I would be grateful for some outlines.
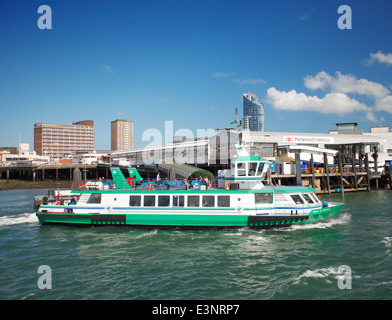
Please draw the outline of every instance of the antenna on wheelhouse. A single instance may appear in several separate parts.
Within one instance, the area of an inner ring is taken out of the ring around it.
[[[238,139],[239,145],[242,145],[242,132],[239,132],[239,128],[242,124],[242,121],[238,121],[238,108],[235,109],[236,118],[235,122],[236,124],[236,128],[238,135]]]

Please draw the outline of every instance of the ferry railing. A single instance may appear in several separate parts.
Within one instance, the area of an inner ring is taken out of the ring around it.
[[[214,185],[208,186],[205,185],[196,181],[162,181],[158,182],[154,180],[149,180],[141,182],[136,182],[132,180],[117,181],[107,180],[90,180],[85,180],[80,183],[78,189],[81,190],[115,190],[119,191],[124,190],[146,190],[150,191],[155,190],[201,190],[214,189]]]

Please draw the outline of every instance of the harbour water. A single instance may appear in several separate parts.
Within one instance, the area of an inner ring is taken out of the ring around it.
[[[86,228],[63,226],[41,226],[34,214],[33,196],[47,190],[17,190],[0,192],[0,300],[124,299],[163,300],[170,299],[235,300],[320,299],[392,299],[392,191],[380,191],[348,193],[344,195],[346,205],[338,216],[330,220],[312,225],[293,226],[285,229],[256,231],[246,229],[217,231],[135,230],[125,227]],[[44,273],[38,273],[40,266],[49,266],[51,273],[50,288],[40,288],[39,282]],[[342,201],[342,194],[320,196],[321,200]]]

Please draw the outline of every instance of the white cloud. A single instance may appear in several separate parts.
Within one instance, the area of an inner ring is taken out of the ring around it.
[[[374,122],[378,121],[373,112],[387,111],[386,112],[392,113],[392,95],[388,88],[378,83],[364,79],[357,79],[353,74],[345,75],[339,72],[335,72],[335,77],[323,71],[313,76],[308,76],[304,79],[304,83],[307,88],[311,90],[319,90],[327,91],[324,97],[313,96],[309,96],[304,93],[297,93],[294,89],[288,92],[284,91],[279,91],[275,88],[269,88],[267,91],[267,101],[275,108],[279,110],[298,111],[312,111],[327,114],[332,114],[343,115],[355,112],[361,112],[365,113],[367,119]],[[348,94],[356,94],[365,96],[374,100],[374,106],[370,107],[363,103],[353,98],[348,96]]]
[[[392,65],[392,53],[385,54],[380,51],[376,52],[378,53],[371,53],[370,55],[370,59],[368,60],[367,61],[368,64],[372,64],[375,62],[388,64],[386,65]]]
[[[303,93],[297,93],[294,89],[288,92],[284,91],[278,91],[275,87],[267,89],[267,97],[268,103],[272,104],[275,109],[293,111],[314,111],[326,114],[333,114],[344,115],[356,111],[365,111],[367,112],[372,111],[366,105],[354,99],[353,99],[342,93],[328,93],[322,98],[315,96],[308,96]]]
[[[313,90],[320,89],[324,90],[328,89],[333,92],[348,93],[356,93],[362,95],[366,95],[375,98],[379,98],[389,94],[390,92],[387,88],[380,84],[375,82],[370,81],[366,79],[358,79],[353,75],[344,75],[337,71],[336,73],[336,77],[332,76],[323,71],[314,76],[307,76],[304,81],[306,88]]]

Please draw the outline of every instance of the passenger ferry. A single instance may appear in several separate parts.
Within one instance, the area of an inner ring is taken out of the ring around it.
[[[67,203],[49,203],[40,207],[36,214],[41,224],[65,224],[81,226],[127,226],[143,228],[175,229],[180,228],[196,229],[209,228],[216,229],[235,228],[268,229],[315,222],[332,217],[339,213],[344,203],[322,203],[315,194],[315,190],[309,187],[297,186],[263,185],[263,181],[269,166],[269,161],[254,155],[248,155],[241,146],[237,146],[238,155],[233,157],[230,170],[219,170],[218,175],[218,184],[216,188],[195,183],[188,185],[182,181],[173,181],[161,184],[151,183],[141,183],[140,175],[135,168],[129,170],[130,177],[126,179],[119,168],[111,168],[113,182],[84,182],[80,184],[80,190],[72,190],[73,199]]]

